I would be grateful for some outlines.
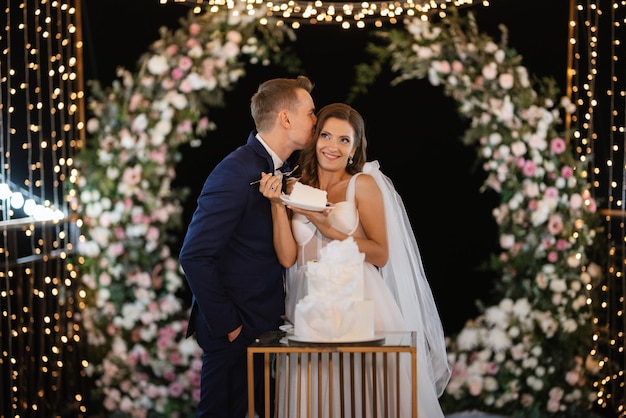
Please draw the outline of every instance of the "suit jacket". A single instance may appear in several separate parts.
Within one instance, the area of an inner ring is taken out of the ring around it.
[[[255,136],[257,132],[251,132],[246,144],[238,148],[223,159],[208,176],[197,200],[197,207],[188,228],[182,247],[179,260],[193,295],[191,316],[187,336],[193,334],[197,326],[208,327],[200,335],[215,338],[223,337],[242,324],[242,334],[253,340],[265,331],[278,329],[284,309],[283,269],[279,263],[272,242],[272,220],[269,201],[259,192],[258,185],[250,185],[251,181],[258,180],[263,172],[274,172],[274,166],[271,156]],[[199,340],[199,344],[204,348],[207,342]]]

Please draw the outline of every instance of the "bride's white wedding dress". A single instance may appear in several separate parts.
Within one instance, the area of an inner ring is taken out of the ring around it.
[[[384,196],[390,248],[390,258],[386,267],[380,270],[372,264],[366,262],[364,266],[364,283],[365,297],[374,301],[375,332],[406,331],[417,331],[418,417],[423,418],[444,418],[438,399],[449,379],[450,371],[447,361],[441,324],[427,283],[423,275],[419,253],[407,256],[412,251],[418,249],[411,230],[400,232],[400,228],[410,228],[403,205],[392,184],[378,169],[377,162],[366,164],[363,171],[375,177]],[[318,377],[318,358],[313,356],[311,366],[298,374],[295,354],[290,356],[289,363],[290,372],[285,374],[286,366],[284,356],[278,382],[280,394],[288,393],[289,412],[285,410],[285,402],[278,403],[279,416],[289,418],[308,417],[310,408],[312,417],[328,417],[329,384],[327,372]],[[389,414],[373,410],[373,404],[382,409],[386,399],[395,399],[395,395],[385,398],[380,384],[374,385],[374,381],[382,382],[382,377],[372,379],[372,373],[382,373],[382,367],[372,367],[370,355],[365,361],[365,368],[358,367],[362,361],[358,353],[352,363],[357,365],[355,380],[358,384],[351,389],[357,402],[342,406],[336,399],[340,399],[340,367],[344,367],[346,375],[349,362],[347,353],[342,361],[336,352],[332,356],[333,370],[332,390],[335,394],[332,402],[333,416],[356,416],[364,418],[374,416],[396,416],[395,409]],[[306,261],[318,259],[320,249],[330,242],[302,215],[294,214],[292,221],[292,230],[298,246],[298,256],[296,264],[288,270],[286,277],[286,317],[293,321],[295,306],[298,300],[305,296],[306,280],[305,275]],[[336,203],[329,216],[335,228],[345,233],[358,237],[359,218],[354,201],[356,174],[351,180],[347,189],[345,201]],[[412,404],[410,364],[407,357],[401,359],[400,384],[390,390],[400,390],[400,414],[397,418],[410,417]],[[306,400],[310,372],[313,403],[297,402],[297,392]],[[412,238],[414,248],[407,249],[401,241],[407,237]],[[417,279],[402,276],[416,273],[418,266],[422,276]],[[391,251],[399,251],[402,260],[394,259]],[[361,410],[363,395],[367,398],[365,410]],[[320,360],[327,366],[328,355]],[[318,382],[323,389],[321,394],[317,392]],[[376,386],[376,402],[371,401]],[[420,305],[425,296],[427,306]],[[387,407],[396,408],[392,400]],[[427,291],[427,295],[417,295],[421,291]],[[392,370],[396,367],[391,364],[387,370]],[[407,304],[406,309],[402,310],[402,303]],[[410,266],[403,266],[402,262],[408,262]],[[397,294],[403,291],[410,294]],[[394,378],[391,385],[395,386]]]

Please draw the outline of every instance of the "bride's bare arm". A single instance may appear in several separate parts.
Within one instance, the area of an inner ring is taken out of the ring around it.
[[[279,261],[282,266],[286,268],[290,267],[296,262],[297,250],[297,246],[291,230],[291,225],[288,210],[280,198],[282,182],[277,177],[267,174],[262,174],[262,179],[259,187],[263,195],[270,200],[271,208],[273,231],[273,243]]]
[[[364,253],[366,261],[380,267],[384,266],[388,260],[388,245],[386,225],[385,220],[384,203],[382,199],[382,194],[374,179],[368,175],[364,174],[357,177],[355,188],[355,202],[359,215],[360,225],[364,233],[364,237],[360,238],[355,234],[355,239],[360,251]]]

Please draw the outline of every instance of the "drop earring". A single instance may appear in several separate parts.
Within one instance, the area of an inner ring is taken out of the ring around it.
[[[353,163],[353,159],[351,155],[348,159],[348,165],[351,165]]]

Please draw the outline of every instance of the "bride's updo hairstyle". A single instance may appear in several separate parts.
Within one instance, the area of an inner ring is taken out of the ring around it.
[[[366,152],[367,142],[365,134],[365,125],[364,120],[360,114],[352,107],[344,103],[332,103],[321,108],[317,114],[317,122],[313,138],[301,152],[299,158],[299,164],[301,168],[301,174],[300,181],[305,184],[319,186],[319,182],[317,176],[317,170],[318,162],[316,154],[316,144],[323,126],[328,118],[334,118],[347,121],[352,127],[354,131],[354,146],[355,152],[352,158],[352,162],[346,166],[346,171],[350,174],[354,174],[361,171],[366,161]]]

